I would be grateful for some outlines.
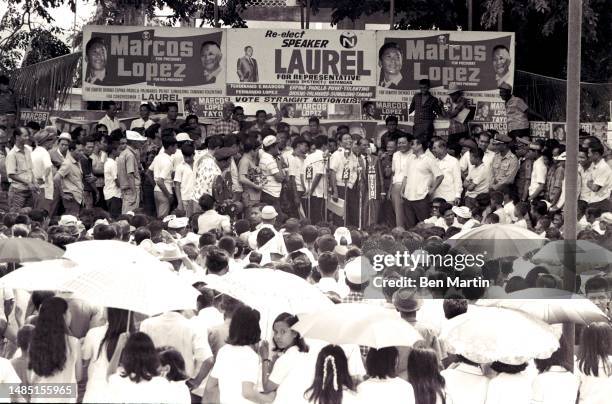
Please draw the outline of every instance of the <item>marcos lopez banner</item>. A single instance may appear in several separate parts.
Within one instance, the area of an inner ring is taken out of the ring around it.
[[[374,98],[376,79],[376,61],[372,56],[376,51],[375,33],[371,31],[258,29],[230,29],[228,33],[228,41],[233,45],[228,48],[227,67],[227,95],[234,96],[242,102],[289,103],[357,103],[362,99]]]
[[[437,95],[448,89],[448,85],[455,85],[466,92],[467,96],[474,99],[487,99],[492,100],[498,98],[498,88],[503,82],[513,86],[514,64],[514,34],[501,32],[430,31],[377,31],[378,73],[377,100],[410,102],[413,94],[419,90],[419,80],[428,78],[431,82],[432,94]]]
[[[167,27],[92,26],[86,26],[84,30],[83,75],[83,100],[154,101],[175,101],[185,95],[198,96],[223,96],[225,88],[225,38],[224,31],[216,29],[175,28]]]

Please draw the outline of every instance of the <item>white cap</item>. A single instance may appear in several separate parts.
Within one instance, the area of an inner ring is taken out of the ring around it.
[[[60,140],[65,140],[72,141],[72,137],[69,133],[65,132],[64,132],[60,134],[58,138],[58,142]]]
[[[341,244],[341,240],[343,237],[346,241],[346,245],[350,245],[352,242],[350,231],[345,227],[338,227],[334,233],[334,237],[338,244]]]
[[[78,221],[77,217],[76,217],[72,215],[62,215],[58,223],[58,225],[65,226],[73,225],[77,225],[79,221]]]
[[[168,223],[168,228],[173,229],[179,229],[187,227],[189,219],[185,217],[176,217],[178,218],[171,219]]]
[[[270,220],[275,218],[279,215],[278,214],[273,206],[264,206],[261,211],[261,215],[262,219],[266,220]]]
[[[176,215],[168,215],[166,216],[162,219],[163,224],[164,223],[167,223],[171,221],[172,220],[176,219]]]
[[[177,134],[176,139],[177,142],[192,141],[191,137],[187,133],[183,132]]]
[[[605,222],[609,224],[612,224],[612,213],[610,212],[606,212],[602,214],[601,215],[599,219],[600,222]]]
[[[346,279],[350,282],[354,284],[361,284],[367,282],[369,279],[368,270],[367,272],[368,267],[363,264],[367,264],[367,260],[362,259],[362,257],[357,257],[350,260],[345,266],[344,271]]]
[[[127,140],[132,141],[146,141],[146,137],[143,136],[138,133],[139,132],[129,130],[127,131],[126,132],[126,136]]]
[[[559,156],[558,156],[554,158],[554,160],[559,161],[566,161],[566,152],[561,153]]]
[[[263,140],[262,144],[264,147],[268,147],[278,142],[276,136],[271,135],[267,135]]]
[[[459,207],[455,206],[453,207],[452,208],[452,212],[459,217],[463,218],[464,219],[468,219],[472,218],[472,214],[470,209],[467,207],[463,206]]]

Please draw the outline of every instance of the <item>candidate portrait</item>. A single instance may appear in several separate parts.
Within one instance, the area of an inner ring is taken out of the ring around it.
[[[258,69],[257,60],[253,56],[253,47],[249,45],[244,48],[244,56],[238,58],[237,63],[237,74],[239,78],[240,82],[259,82],[258,73]]]
[[[498,45],[493,48],[492,62],[496,81],[498,87],[504,83],[512,86],[511,79],[511,73],[510,69],[511,65],[511,58],[510,53],[507,47],[503,45]]]
[[[402,70],[403,62],[403,56],[402,51],[398,44],[394,42],[387,42],[379,50],[379,61],[378,63],[381,71],[379,81],[379,86],[391,89],[403,89],[405,86]]]
[[[216,82],[216,78],[221,72],[221,67],[222,53],[219,44],[213,41],[207,41],[202,44],[200,50],[200,58],[203,70],[203,76],[204,80],[203,84],[211,84]]]
[[[86,69],[85,78],[85,82],[92,84],[103,85],[106,83],[107,79],[107,69],[106,69],[108,53],[105,41],[100,37],[92,37],[87,43],[85,49]]]

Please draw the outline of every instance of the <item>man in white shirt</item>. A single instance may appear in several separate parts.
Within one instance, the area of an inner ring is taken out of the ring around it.
[[[321,277],[316,285],[323,293],[335,295],[341,299],[345,298],[349,293],[350,291],[346,283],[338,281],[338,265],[339,265],[337,256],[332,252],[324,252],[319,255],[318,260],[318,267]]]
[[[597,208],[604,212],[612,210],[612,206],[610,202],[610,196],[612,189],[612,170],[603,158],[604,149],[600,142],[591,142],[589,146],[589,159],[591,163],[585,174],[586,180],[586,185],[591,191],[585,200],[591,208]]]
[[[219,214],[214,208],[215,201],[211,194],[203,194],[199,199],[199,206],[203,213],[198,216],[198,234],[203,234],[210,231],[220,231],[224,233],[231,233],[231,224],[229,216]]]
[[[404,179],[402,186],[402,194],[406,200],[405,203],[405,227],[409,229],[428,218],[430,213],[430,201],[434,192],[435,192],[441,183],[444,177],[431,153],[426,153],[427,150],[428,140],[426,136],[419,136],[413,140],[412,150],[414,155],[410,162],[408,175]]]
[[[264,149],[260,151],[259,159],[259,166],[266,178],[266,182],[263,185],[261,196],[261,202],[273,206],[278,210],[280,210],[280,196],[283,182],[285,178],[285,173],[280,170],[277,159],[279,154],[277,138],[272,135],[264,137],[262,144]]]
[[[121,194],[117,173],[117,166],[116,159],[122,150],[120,145],[119,147],[111,145],[109,148],[109,153],[104,165],[104,180],[103,195],[107,205],[111,217],[116,218],[121,214],[122,205]]]
[[[327,137],[322,135],[314,137],[313,142],[316,150],[305,157],[304,164],[304,170],[302,174],[303,181],[307,189],[305,195],[310,206],[306,213],[310,219],[311,223],[317,224],[323,220],[324,198],[326,196],[325,161],[324,157],[327,150]]]
[[[335,201],[339,198],[344,200],[345,208],[345,224],[351,226],[358,226],[359,218],[359,198],[358,179],[360,175],[360,165],[357,157],[352,151],[353,143],[353,139],[351,135],[347,133],[343,133],[339,139],[341,147],[332,154],[330,158],[330,179],[332,191],[332,197]]]
[[[56,132],[54,127],[46,128],[38,132],[34,137],[35,142],[37,146],[31,153],[32,167],[34,179],[41,188],[41,191],[35,201],[35,207],[38,209],[45,209],[51,218],[54,214],[53,199],[54,193],[53,174],[53,165],[50,157],[49,150],[54,146],[56,138]]]
[[[496,153],[489,149],[491,134],[488,132],[483,132],[478,135],[477,141],[477,147],[484,152],[483,162],[488,168],[490,170]],[[460,160],[460,167],[464,176],[466,176],[472,170],[473,166],[470,162],[471,154],[471,150],[474,150],[473,146],[474,142],[470,140],[464,140],[459,143],[468,146],[469,150],[463,154]]]
[[[269,228],[274,232],[275,236],[274,240],[275,244],[273,247],[271,252],[277,253],[282,255],[286,255],[287,251],[282,234],[277,231],[274,226],[278,213],[272,206],[264,206],[261,211],[261,223],[257,225],[255,231],[249,233],[248,240],[249,247],[254,250],[258,249],[257,238],[259,231],[263,228]]]
[[[293,193],[293,203],[290,212],[285,212],[292,217],[299,218],[302,198],[305,192],[305,185],[302,174],[304,171],[305,156],[310,144],[304,137],[300,136],[294,140],[292,146],[294,152],[287,156],[288,168],[289,183],[294,192]]]
[[[392,177],[391,186],[388,192],[395,212],[396,224],[399,227],[403,227],[405,223],[404,210],[402,192],[402,185],[408,174],[408,169],[410,160],[413,156],[410,145],[408,135],[402,132],[397,139],[397,146],[398,150],[393,154],[392,161]]]
[[[479,365],[460,356],[460,363],[456,366],[445,369],[441,373],[446,382],[445,388],[447,393],[452,399],[454,404],[484,404],[486,400],[489,380]]]
[[[490,186],[490,172],[488,168],[483,162],[484,152],[480,149],[475,149],[470,154],[471,164],[473,167],[463,184],[466,190],[465,197],[465,205],[472,210],[477,209],[479,205],[476,198],[479,194],[488,193]]]
[[[176,209],[184,210],[188,218],[195,212],[195,204],[191,198],[193,191],[195,179],[195,174],[193,170],[194,154],[195,151],[193,145],[189,144],[183,144],[181,151],[183,157],[183,161],[177,168],[174,175],[175,192],[178,204]]]
[[[529,200],[533,200],[543,194],[545,186],[548,168],[542,150],[543,150],[543,146],[542,142],[533,142],[529,145],[531,157],[534,160],[528,194],[529,192]]]
[[[110,101],[103,103],[104,111],[105,109],[106,115],[97,123],[104,125],[108,130],[109,134],[116,129],[120,129],[125,130],[125,126],[116,118],[117,111],[117,107],[115,101]]]
[[[456,158],[449,155],[447,151],[447,144],[445,140],[441,138],[434,138],[431,150],[437,160],[438,165],[444,177],[440,185],[433,194],[434,198],[438,197],[443,199],[450,204],[457,206],[459,205],[463,188],[461,178],[461,172],[459,162]]]
[[[176,139],[172,136],[166,136],[162,138],[162,142],[164,149],[164,153],[158,154],[152,163],[155,184],[154,192],[155,202],[158,218],[163,218],[169,214],[173,200],[173,177],[174,165],[171,157],[177,150]]]
[[[130,128],[132,131],[136,128],[142,128],[147,129],[156,122],[150,119],[150,114],[151,112],[149,104],[144,103],[139,106],[139,112],[140,118],[136,119],[131,123]]]

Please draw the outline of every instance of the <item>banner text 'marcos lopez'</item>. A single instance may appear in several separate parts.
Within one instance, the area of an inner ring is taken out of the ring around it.
[[[296,32],[287,32],[279,33],[268,29],[265,36],[272,38],[282,37],[280,49],[275,49],[275,72],[278,78],[285,79],[340,80],[359,80],[361,76],[367,76],[371,74],[371,70],[365,67],[365,55],[363,50],[340,50],[327,48],[331,41],[324,39],[303,39],[306,31]],[[288,52],[286,48],[292,49]]]
[[[183,58],[190,58],[194,56],[193,41],[187,40],[175,40],[166,38],[160,39],[148,38],[136,39],[127,35],[118,35],[111,35],[110,51],[112,56],[117,56],[117,75],[121,77],[142,77],[147,81],[168,81],[181,80],[185,78],[186,63],[180,63]]]

